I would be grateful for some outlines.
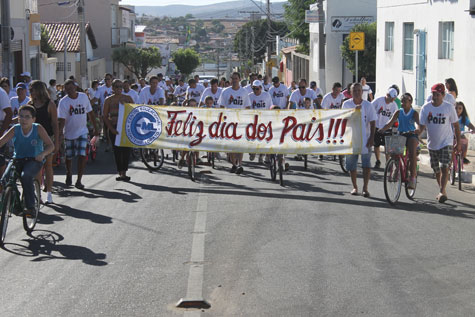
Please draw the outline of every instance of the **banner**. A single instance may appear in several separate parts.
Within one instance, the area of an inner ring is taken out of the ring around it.
[[[262,110],[191,108],[164,106],[151,106],[126,104],[120,106],[118,122],[119,135],[116,139],[116,146],[157,148],[183,150],[270,154],[360,154],[362,147],[362,120],[360,110],[349,109],[337,110]]]

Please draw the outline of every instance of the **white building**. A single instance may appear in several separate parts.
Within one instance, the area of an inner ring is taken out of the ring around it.
[[[377,83],[376,96],[384,94],[388,86],[395,83],[400,87],[402,93],[409,92],[414,96],[415,104],[421,106],[430,92],[430,88],[433,84],[441,82],[448,78],[454,78],[457,84],[459,94],[457,100],[463,101],[473,122],[475,118],[475,96],[472,92],[473,86],[473,72],[475,68],[475,50],[470,49],[470,45],[475,42],[475,0],[444,1],[440,0],[378,0],[378,11],[377,70],[376,77]]]
[[[344,86],[353,81],[353,74],[346,68],[345,63],[341,55],[340,47],[354,25],[365,23],[371,23],[375,21],[377,12],[376,0],[355,1],[350,3],[348,0],[332,0],[323,2],[324,19],[323,32],[323,42],[319,44],[319,23],[310,23],[310,68],[309,73],[310,81],[316,81],[318,87],[321,87],[325,92],[329,92],[334,82],[339,82]],[[319,46],[323,44],[323,58],[320,58]],[[310,10],[317,11],[317,4],[310,5]]]

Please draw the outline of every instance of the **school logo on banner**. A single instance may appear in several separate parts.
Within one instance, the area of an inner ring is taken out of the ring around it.
[[[153,108],[145,106],[138,106],[131,111],[127,117],[126,122],[126,134],[130,141],[135,145],[140,146],[144,146],[152,144],[161,135],[162,129],[162,122],[157,112]]]

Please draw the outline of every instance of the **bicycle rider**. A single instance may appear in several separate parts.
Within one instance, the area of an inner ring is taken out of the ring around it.
[[[409,152],[410,168],[410,176],[408,188],[414,189],[416,185],[417,161],[417,149],[419,142],[417,133],[419,130],[419,113],[412,108],[413,97],[410,93],[406,93],[402,96],[401,103],[402,108],[395,112],[393,114],[389,122],[382,128],[376,132],[382,134],[387,130],[390,129],[397,120],[398,122],[398,130],[402,135],[406,137],[406,146]],[[416,123],[418,129],[416,129]]]
[[[14,150],[14,159],[28,159],[26,160],[19,160],[16,166],[21,173],[21,182],[25,199],[25,206],[24,215],[28,217],[33,215],[35,206],[34,179],[41,169],[46,157],[54,151],[54,147],[53,143],[45,129],[40,124],[34,123],[36,118],[36,109],[30,105],[25,105],[20,107],[19,112],[19,123],[10,128],[6,134],[0,138],[0,148],[13,138]]]

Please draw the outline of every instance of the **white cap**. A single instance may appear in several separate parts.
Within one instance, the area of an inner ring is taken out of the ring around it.
[[[209,83],[208,79],[204,79],[203,83],[204,82],[205,83]]]
[[[387,94],[392,98],[396,98],[397,96],[397,90],[393,88],[391,88],[389,89]]]
[[[252,87],[258,87],[258,86],[262,87],[262,85],[261,81],[257,80],[256,80],[252,83]]]
[[[31,76],[30,72],[24,72],[20,74],[20,76],[27,77],[31,77]]]
[[[165,81],[169,81],[171,79],[168,77],[169,76],[165,77]]]

